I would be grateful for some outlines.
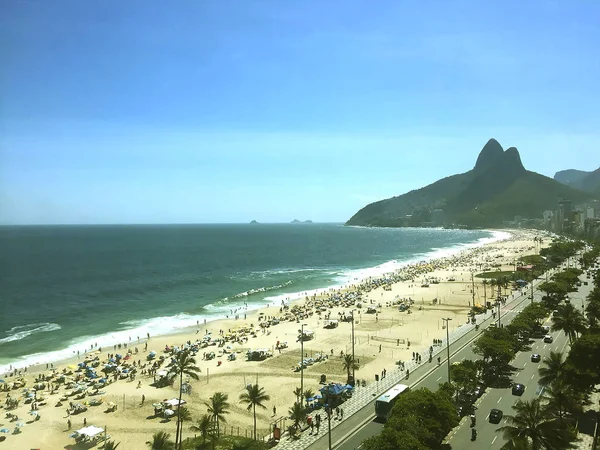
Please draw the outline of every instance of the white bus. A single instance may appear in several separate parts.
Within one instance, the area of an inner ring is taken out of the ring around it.
[[[382,419],[386,419],[390,416],[391,412],[396,400],[401,394],[409,391],[409,386],[402,384],[397,384],[390,389],[379,397],[377,399],[375,403],[375,410],[377,418]]]

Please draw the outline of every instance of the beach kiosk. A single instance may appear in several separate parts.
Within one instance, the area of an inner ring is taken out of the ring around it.
[[[77,443],[82,442],[87,442],[96,443],[105,438],[103,428],[91,425],[80,429],[73,433],[72,437],[74,437]]]

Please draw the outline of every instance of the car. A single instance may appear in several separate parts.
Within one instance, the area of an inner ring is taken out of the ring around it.
[[[476,397],[476,398],[480,398],[483,394],[485,391],[485,386],[481,385],[478,385],[475,389],[473,393]]]
[[[523,394],[525,390],[525,386],[524,385],[520,383],[517,383],[513,385],[512,389],[512,393],[513,395],[517,395],[519,396]]]
[[[535,353],[531,355],[531,362],[539,363],[541,359],[541,356],[539,354],[535,354]]]
[[[553,337],[550,335],[546,335],[543,340],[544,343],[552,343],[553,341]]]
[[[489,422],[491,423],[498,424],[501,420],[503,416],[503,411],[493,408],[495,409],[491,409],[489,416]]]

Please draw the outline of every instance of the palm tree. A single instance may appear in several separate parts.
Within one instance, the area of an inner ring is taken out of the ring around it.
[[[540,378],[538,382],[541,386],[548,386],[561,378],[564,373],[565,362],[563,358],[563,353],[551,351],[548,357],[544,358],[543,362],[544,366],[540,367],[538,370]]]
[[[300,402],[296,402],[288,411],[290,419],[292,419],[294,428],[298,429],[299,425],[306,420],[306,410]]]
[[[303,394],[304,399],[306,403],[308,403],[310,399],[314,397],[315,393],[312,389],[306,389]]]
[[[253,409],[254,427],[254,440],[256,440],[257,429],[256,420],[256,405],[266,410],[266,406],[262,403],[270,400],[270,396],[264,392],[264,389],[257,384],[252,385],[248,385],[246,388],[246,392],[243,392],[240,396],[240,402],[247,404],[247,410]]]
[[[516,410],[516,415],[506,415],[506,420],[509,425],[500,428],[496,431],[501,431],[507,441],[511,442],[513,447],[519,448],[523,448],[523,444],[528,441],[533,450],[564,448],[569,448],[569,438],[562,428],[557,426],[557,424],[548,408],[541,404],[539,399],[524,402],[520,400],[512,407]]]
[[[212,419],[208,414],[204,414],[196,423],[196,425],[192,425],[190,428],[192,431],[200,433],[203,439],[203,446],[206,442],[206,437],[210,435],[214,425]]]
[[[582,313],[569,303],[558,308],[558,314],[554,313],[552,320],[553,320],[552,329],[554,331],[564,331],[569,338],[570,344],[572,344],[577,337],[578,333],[582,332],[586,329],[585,319]]]
[[[487,286],[489,283],[486,278],[485,280],[484,278],[483,283],[484,301],[484,305],[488,306],[487,305]]]
[[[190,353],[188,350],[183,350],[176,354],[174,358],[168,367],[168,376],[171,381],[178,377],[179,379],[179,406],[181,402],[183,390],[183,376],[185,375],[195,380],[199,379],[198,373],[200,370],[196,365],[196,360]],[[175,449],[179,450],[180,447],[179,442],[180,431],[181,425],[181,421],[179,411],[182,409],[178,407]]]
[[[559,378],[546,388],[543,398],[547,401],[547,406],[558,415],[559,419],[562,419],[564,414],[567,413],[575,414],[583,410],[582,404],[583,400],[582,396],[575,391],[565,380]]]
[[[188,408],[184,406],[180,406],[178,412],[179,419],[181,423],[179,430],[179,441],[180,445],[181,445],[183,441],[182,437],[183,433],[183,423],[191,421],[191,416],[190,412]]]
[[[600,301],[590,301],[586,308],[586,315],[591,327],[596,327],[600,321]]]
[[[296,397],[296,401],[299,402],[303,394],[300,387],[296,387],[293,392]]]
[[[103,447],[104,450],[116,450],[120,443],[116,443],[112,440],[108,440],[110,441],[106,441]]]
[[[208,411],[212,419],[215,421],[217,433],[217,437],[221,436],[220,435],[220,422],[226,422],[225,415],[230,413],[229,409],[230,405],[228,401],[228,395],[224,393],[220,392],[215,392],[215,394],[210,398],[210,402],[205,402],[205,404],[208,408]]]
[[[173,450],[175,445],[173,441],[170,440],[170,434],[163,431],[160,431],[153,434],[153,441],[147,441],[146,443],[150,448],[150,450]]]
[[[349,383],[351,378],[351,371],[354,370],[358,370],[359,366],[354,360],[352,355],[350,354],[345,354],[342,362],[343,366],[343,369],[347,371],[347,383]]]

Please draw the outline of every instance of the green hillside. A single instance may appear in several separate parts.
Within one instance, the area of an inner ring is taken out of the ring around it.
[[[356,213],[346,225],[377,226],[419,226],[435,219],[435,225],[464,225],[470,227],[487,227],[500,226],[503,221],[513,220],[516,215],[530,218],[541,217],[543,210],[555,209],[559,200],[567,198],[576,203],[590,199],[593,195],[579,190],[573,189],[550,178],[526,170],[523,166],[517,148],[510,148],[504,151],[498,142],[491,138],[480,153],[474,168],[466,173],[450,176],[425,187],[399,196],[369,204]]]

